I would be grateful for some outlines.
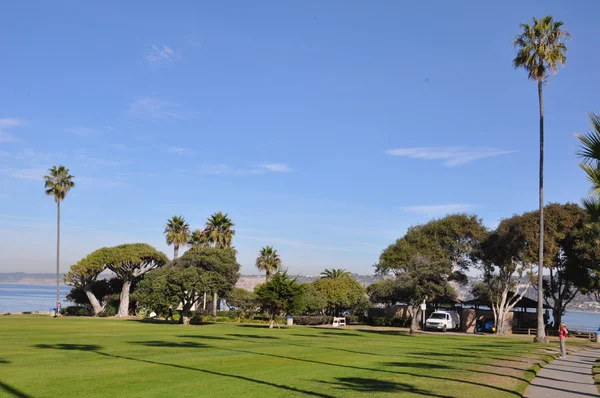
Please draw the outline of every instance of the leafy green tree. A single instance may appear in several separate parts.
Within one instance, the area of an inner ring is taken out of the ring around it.
[[[350,272],[349,272],[344,269],[335,269],[331,268],[333,269],[326,269],[320,274],[321,278],[325,278],[334,279],[349,277],[351,276]]]
[[[539,188],[539,245],[540,251],[539,256],[538,283],[538,308],[537,312],[538,322],[536,341],[546,341],[543,314],[543,288],[542,283],[543,279],[544,237],[544,187],[543,183],[544,169],[544,118],[543,85],[548,81],[550,74],[557,73],[559,64],[565,65],[567,48],[565,42],[569,34],[564,29],[562,21],[556,21],[550,16],[545,16],[540,19],[533,18],[533,24],[521,24],[522,31],[515,39],[513,43],[517,50],[517,54],[513,61],[514,68],[524,68],[528,73],[528,78],[537,82],[538,89],[540,137]]]
[[[110,279],[99,279],[91,283],[89,288],[94,296],[98,301],[102,308],[102,312],[106,312],[107,308],[114,304],[115,312],[118,305],[119,295],[122,289],[122,281],[116,278],[112,278]],[[83,290],[82,288],[74,286],[66,296],[66,300],[75,304],[87,307],[96,315],[98,315],[91,306],[89,297]],[[132,290],[135,291],[135,282],[132,286]]]
[[[251,312],[255,311],[257,307],[255,294],[251,291],[246,290],[241,288],[236,288],[234,287],[225,297],[226,302],[228,307],[238,309],[247,312]]]
[[[290,314],[295,312],[301,307],[301,288],[295,279],[290,279],[286,272],[277,272],[265,283],[260,285],[255,288],[255,293],[258,303],[263,311],[264,311],[270,316],[270,328],[273,328],[275,321],[275,317],[286,313]]]
[[[209,247],[210,247],[210,243],[208,239],[208,235],[203,230],[197,229],[192,232],[191,238],[188,244],[192,247],[198,248]]]
[[[218,212],[213,214],[207,219],[205,231],[209,242],[218,248],[231,247],[232,243],[232,239],[235,234],[235,230],[233,228],[235,225],[228,216],[228,215],[221,212]]]
[[[102,302],[98,300],[96,295],[93,293],[92,288],[98,277],[105,269],[105,264],[95,255],[95,251],[71,267],[69,272],[64,275],[64,282],[68,285],[81,289],[87,297],[95,315],[99,314],[104,308],[107,302]]]
[[[396,292],[397,284],[396,280],[392,278],[387,278],[374,283],[366,287],[366,293],[372,303],[385,305],[387,307],[397,304],[399,299],[399,294]]]
[[[533,272],[534,266],[538,259],[539,241],[539,212],[532,211],[503,220],[484,245],[482,266],[484,273],[484,280],[489,290],[489,295],[496,318],[497,333],[504,333],[504,317],[526,293],[532,282],[538,278]],[[585,262],[585,254],[577,250],[582,247],[582,239],[580,231],[584,228],[586,215],[583,209],[575,204],[554,204],[545,206],[544,260],[549,274],[543,279],[544,302],[552,308],[555,324],[559,323],[567,305],[582,291],[587,291],[591,280]],[[584,247],[588,254],[591,247]],[[515,293],[511,298],[509,292]]]
[[[441,295],[450,296],[456,295],[449,284],[450,281],[466,282],[465,271],[478,262],[481,251],[481,244],[489,234],[479,218],[473,215],[455,214],[420,225],[410,227],[405,235],[383,251],[376,266],[376,272],[382,276],[395,275],[393,288],[384,284],[385,289],[390,289],[394,296],[386,300],[408,303],[413,321],[410,329],[413,334],[417,327],[421,303]]]
[[[320,290],[316,286],[314,282],[310,283],[301,284],[300,312],[304,313],[313,314],[323,314],[325,309],[327,306],[327,298],[325,294]]]
[[[282,262],[276,250],[271,246],[265,246],[259,251],[259,256],[256,260],[256,266],[261,272],[265,272],[267,281],[270,277],[270,276],[279,270],[281,266]]]
[[[174,216],[168,220],[165,228],[164,233],[166,237],[166,241],[168,245],[173,245],[174,249],[174,259],[178,258],[179,252],[179,248],[186,245],[190,240],[190,226],[185,220],[183,216]]]
[[[352,309],[359,304],[365,295],[365,291],[358,281],[351,277],[343,277],[339,278],[322,278],[313,282],[315,288],[325,296],[326,302],[325,312],[330,315],[339,316],[344,312]]]
[[[590,196],[582,201],[582,205],[588,214],[591,221],[596,222],[600,222],[600,114],[589,113],[589,116],[592,127],[591,131],[585,134],[578,134],[577,137],[580,142],[580,148],[577,155],[583,159],[580,166],[585,172],[592,185],[592,192]]]
[[[123,283],[122,289],[120,295],[119,309],[116,316],[119,317],[124,317],[128,316],[129,308],[129,297],[131,286],[135,279],[155,268],[161,267],[169,262],[168,257],[151,246],[143,243],[136,243],[134,244],[126,244],[113,247],[100,249],[96,252],[98,257],[98,261],[104,264],[106,268],[113,272]]]
[[[179,323],[189,324],[190,311],[194,304],[199,302],[203,292],[218,292],[224,295],[232,289],[239,278],[239,272],[240,266],[237,262],[233,248],[214,248],[192,248],[183,255],[166,266],[150,272],[140,283],[136,291],[136,297],[144,307],[163,311],[170,304],[182,303],[182,315]]]
[[[60,300],[60,283],[59,279],[60,269],[60,207],[61,203],[66,197],[69,191],[75,186],[74,179],[75,177],[70,174],[69,170],[62,165],[58,166],[54,166],[48,170],[48,174],[43,177],[46,195],[53,197],[57,205],[57,244],[56,267],[56,317],[58,314],[58,303]]]

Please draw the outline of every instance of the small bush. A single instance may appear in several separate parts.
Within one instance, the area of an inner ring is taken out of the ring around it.
[[[87,307],[83,306],[69,306],[61,309],[61,314],[65,316],[92,316],[93,314],[91,309]]]
[[[115,304],[111,303],[106,306],[104,310],[99,313],[98,312],[98,317],[111,317],[116,315],[118,311],[118,307]]]
[[[333,316],[295,316],[294,319],[294,324],[299,325],[318,325],[333,324]]]

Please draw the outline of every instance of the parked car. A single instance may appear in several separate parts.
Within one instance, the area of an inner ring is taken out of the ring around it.
[[[426,321],[425,326],[425,330],[433,329],[440,330],[444,332],[448,330],[460,330],[460,318],[459,314],[455,311],[434,311]]]

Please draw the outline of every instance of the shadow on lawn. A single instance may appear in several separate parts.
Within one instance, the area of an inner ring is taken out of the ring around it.
[[[12,362],[9,361],[4,359],[0,359],[0,364],[7,364]]]
[[[227,334],[227,336],[237,337],[244,338],[259,339],[263,339],[278,340],[281,338],[273,336],[268,336],[252,334]]]
[[[7,393],[11,396],[21,398],[28,398],[33,397],[19,390],[4,383],[0,381],[0,391],[3,391]]]
[[[326,384],[340,390],[348,390],[365,393],[380,392],[411,393],[430,397],[445,398],[450,398],[450,396],[435,394],[429,391],[420,389],[411,384],[366,378],[348,377],[339,377],[336,382],[320,381],[320,383]]]
[[[236,340],[229,338],[220,336],[200,335],[180,335],[175,337],[186,338],[196,338],[206,340]]]
[[[333,396],[325,394],[283,385],[250,378],[243,376],[235,375],[187,366],[129,357],[111,354],[99,351],[102,347],[95,345],[65,344],[57,344],[53,345],[45,344],[38,344],[33,347],[45,349],[80,350],[100,355],[106,357],[155,365],[159,365],[179,369],[194,371],[212,375],[235,379],[281,389],[292,392],[305,394],[305,395],[323,398],[334,398]],[[29,396],[22,393],[0,382],[0,387],[13,394],[17,397],[29,398]],[[171,347],[173,346],[168,344],[160,345],[156,345],[157,342],[135,342],[136,344],[151,343],[155,346],[160,346]],[[204,345],[198,345],[198,348],[204,348]],[[161,342],[165,344],[170,342]]]

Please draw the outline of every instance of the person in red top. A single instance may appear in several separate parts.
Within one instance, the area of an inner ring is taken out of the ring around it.
[[[560,322],[559,334],[560,344],[561,354],[561,358],[566,358],[567,354],[566,349],[566,338],[568,334],[568,331],[564,322],[562,322],[561,324]]]

